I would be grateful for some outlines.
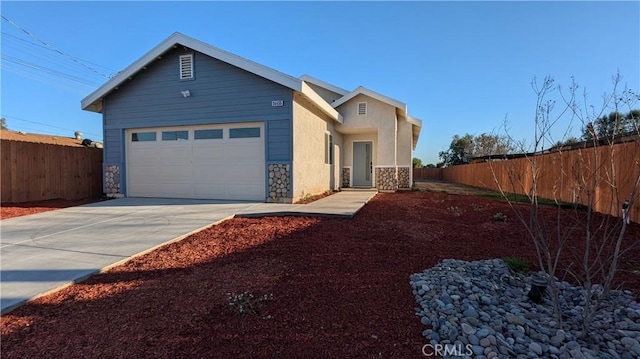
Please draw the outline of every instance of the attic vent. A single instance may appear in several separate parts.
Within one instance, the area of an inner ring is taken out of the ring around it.
[[[358,115],[366,115],[367,113],[367,103],[365,102],[359,102],[358,105]]]
[[[181,55],[180,58],[180,79],[192,79],[193,77],[193,56],[194,55],[191,54],[187,55]]]

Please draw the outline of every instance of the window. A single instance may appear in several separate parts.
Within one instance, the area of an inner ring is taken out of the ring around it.
[[[232,138],[251,138],[260,137],[260,128],[258,127],[251,127],[249,128],[233,128],[229,130],[229,137]]]
[[[188,54],[190,55],[181,55],[179,59],[180,59],[179,64],[180,62],[180,79],[191,79],[194,77],[193,68],[193,54]]]
[[[132,142],[154,141],[156,141],[156,132],[134,132],[136,133],[132,133]]]
[[[367,113],[367,103],[365,102],[359,102],[357,112],[358,110],[358,115],[366,115]]]
[[[223,130],[221,129],[209,129],[205,130],[195,130],[194,133],[194,138],[195,140],[206,139],[222,139],[223,137]]]
[[[184,140],[188,140],[188,131],[163,131],[162,134],[162,141],[169,141]]]
[[[328,133],[325,133],[325,164],[333,164],[333,156],[334,158],[333,149],[333,142],[332,135]]]

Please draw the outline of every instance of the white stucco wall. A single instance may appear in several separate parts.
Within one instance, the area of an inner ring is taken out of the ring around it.
[[[331,189],[339,187],[340,151],[335,151],[335,146],[342,147],[342,135],[336,133],[333,127],[333,121],[300,95],[294,95],[293,113],[293,163],[292,168],[293,172],[292,193],[294,202],[307,195],[319,194]],[[333,134],[334,152],[334,165],[325,164],[325,132]]]
[[[336,126],[337,130],[349,133],[377,133],[377,137],[374,145],[374,165],[381,166],[396,166],[396,111],[395,107],[361,94],[355,97],[341,105],[336,109],[343,115],[344,123]],[[367,102],[367,115],[358,115],[357,110],[359,102]],[[345,139],[345,148],[347,151],[350,146],[352,151],[352,144],[348,143],[346,139],[354,135],[349,134]],[[353,155],[345,152],[345,163]]]
[[[398,127],[397,136],[397,149],[396,158],[398,166],[412,166],[412,124],[407,121],[405,117],[399,117],[397,123]]]

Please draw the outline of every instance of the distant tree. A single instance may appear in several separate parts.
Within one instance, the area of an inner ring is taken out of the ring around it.
[[[466,164],[473,155],[474,146],[473,141],[473,135],[467,134],[461,137],[457,134],[453,136],[450,146],[448,150],[439,152],[439,156],[443,161],[444,166],[451,166],[463,164]]]
[[[507,136],[501,136],[484,133],[477,136],[473,139],[474,147],[473,153],[473,157],[495,155],[500,155],[507,154],[513,152],[514,148],[511,142]]]
[[[611,140],[616,136],[624,134],[637,133],[640,125],[640,110],[636,109],[626,114],[616,111],[612,112],[608,115],[597,118],[592,122],[587,123],[583,129],[583,139],[589,141],[595,140],[593,138]]]
[[[506,136],[495,135],[484,133],[474,137],[473,135],[467,134],[461,137],[458,135],[454,135],[452,141],[448,150],[439,152],[439,155],[446,166],[450,166],[469,163],[470,158],[479,156],[500,155],[511,153],[515,150],[511,140]]]
[[[0,128],[4,130],[7,130],[8,128],[6,124],[6,120],[3,116],[1,119],[0,117]]]
[[[428,168],[436,168],[436,165],[432,163],[427,164],[425,167]]]
[[[575,137],[568,137],[565,141],[561,140],[557,141],[555,145],[552,147],[560,147],[568,145],[570,145],[581,142],[581,140]]]
[[[416,157],[414,157],[413,160],[413,167],[416,168],[422,168],[423,166],[422,160]]]

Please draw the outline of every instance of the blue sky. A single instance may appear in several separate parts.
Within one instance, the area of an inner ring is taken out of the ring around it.
[[[618,70],[624,78],[622,83],[637,92],[640,88],[640,2],[239,2],[21,2],[1,1],[1,14],[34,36],[28,35],[2,18],[1,112],[11,129],[37,133],[71,135],[77,129],[93,140],[102,140],[101,115],[80,110],[80,101],[107,80],[108,76],[126,67],[171,34],[177,31],[294,76],[307,74],[350,90],[360,85],[407,103],[410,114],[423,120],[423,128],[415,155],[427,163],[438,163],[438,152],[447,149],[453,135],[499,131],[506,117],[510,134],[517,139],[531,140],[536,99],[530,85],[533,78],[550,75],[566,88],[573,77],[589,95],[589,101],[599,107],[602,94],[612,90],[611,78]],[[564,132],[569,123],[559,123],[557,136]],[[572,124],[572,135],[579,136],[580,124]]]

